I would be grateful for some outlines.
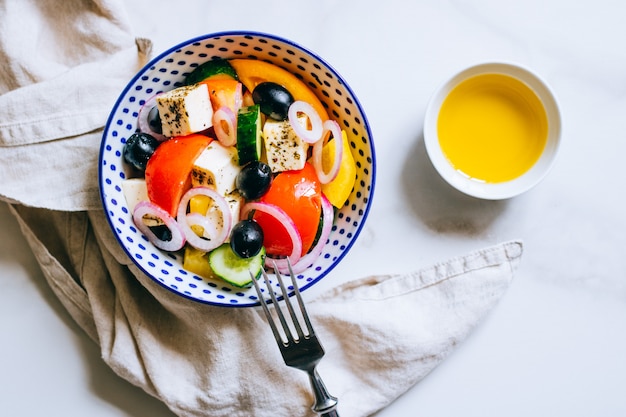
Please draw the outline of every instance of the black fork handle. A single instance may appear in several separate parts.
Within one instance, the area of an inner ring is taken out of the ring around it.
[[[339,417],[339,415],[336,410],[332,410],[326,413],[320,414],[320,417]]]

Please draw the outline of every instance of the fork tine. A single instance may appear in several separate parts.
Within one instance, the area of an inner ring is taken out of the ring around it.
[[[281,343],[286,346],[292,341],[296,340],[287,321],[273,289],[270,284],[270,280],[265,269],[262,267],[262,272],[267,290],[274,305],[274,309],[279,320],[285,337],[279,331],[275,320],[271,314],[266,302],[261,293],[257,290],[265,311],[269,322],[277,342]],[[287,307],[294,322],[299,337],[302,337],[302,331],[294,314],[293,309],[289,302],[288,296],[280,274],[276,270],[276,274],[282,294],[287,303]],[[256,284],[256,280],[252,281]]]
[[[290,299],[288,295],[288,291],[284,283],[283,278],[279,271],[274,261],[274,270],[280,287],[283,294],[283,297],[297,334],[299,339],[303,338],[304,336],[300,322],[296,314]],[[296,282],[290,266],[291,265],[289,260],[287,257],[287,261],[289,266],[290,278],[294,287],[294,288],[298,288]],[[302,304],[299,305],[302,311]]]
[[[286,345],[291,341],[295,340],[290,327],[286,319],[282,308],[278,302],[277,298],[274,292],[269,283],[269,279],[264,269],[263,269],[265,280],[266,278],[266,285],[270,294],[270,296],[274,305],[274,309],[282,326],[286,339],[287,340],[283,340],[283,344]],[[275,274],[276,274],[283,297],[288,302],[288,298],[284,286],[282,282],[282,278],[279,273],[275,269]],[[288,305],[288,309],[291,313],[291,306]]]
[[[296,296],[300,309],[306,325],[308,335],[310,336],[314,335],[314,331],[312,325],[310,321],[309,316],[302,298],[292,267],[291,262],[287,258],[287,262],[290,275],[293,284],[295,296]]]
[[[259,285],[255,276],[254,276],[250,270],[250,275],[258,296],[260,304],[261,304],[272,331],[277,342],[284,345],[284,341],[282,336],[278,330],[274,319],[268,307]],[[266,287],[271,295],[273,302],[276,302],[273,292],[269,287],[268,283],[269,279],[265,270],[262,267],[262,274]]]

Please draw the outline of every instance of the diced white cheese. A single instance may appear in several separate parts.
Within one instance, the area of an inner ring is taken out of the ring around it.
[[[183,86],[157,96],[156,100],[162,125],[163,135],[170,137],[190,135],[189,134],[205,130],[212,126],[213,111],[208,92],[208,87],[204,84],[197,84],[190,86]]]
[[[275,120],[268,118],[265,123],[263,129],[263,133],[267,162],[273,172],[279,172],[291,170],[301,170],[305,165],[309,144],[305,142],[296,135],[288,120],[282,121]],[[298,122],[306,123],[299,118]]]
[[[238,163],[237,152],[235,146],[224,146],[218,141],[213,141],[209,145],[196,160],[193,167],[191,177],[193,186],[206,186],[214,189],[220,194],[225,196],[235,190],[236,186],[235,184],[236,178],[241,169]]]
[[[240,217],[241,209],[244,199],[242,195],[236,189],[234,191],[226,195],[225,198],[228,203],[232,216],[233,225],[239,221]]]
[[[144,178],[133,178],[123,180],[121,184],[123,193],[128,207],[130,212],[132,213],[136,205],[140,202],[149,200],[146,183]]]
[[[242,202],[243,202],[243,198],[240,193],[236,190],[224,196],[229,206],[232,219],[232,225],[236,224],[239,220]],[[209,206],[206,215],[213,223],[219,225],[223,228],[223,219],[218,207],[212,202]],[[228,237],[226,241],[229,241]]]
[[[129,209],[130,213],[133,213],[137,204],[143,201],[149,201],[145,179],[141,178],[124,179],[121,184],[123,193]],[[145,224],[150,227],[158,226],[164,224],[163,220],[155,216],[144,215],[143,220]]]

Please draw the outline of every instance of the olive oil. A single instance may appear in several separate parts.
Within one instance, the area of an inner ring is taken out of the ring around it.
[[[477,75],[466,80],[454,87],[442,104],[438,117],[437,126],[439,140],[443,153],[455,169],[466,176],[481,182],[494,183],[509,181],[521,176],[537,162],[545,147],[548,135],[548,124],[546,111],[540,99],[527,85],[511,76],[493,73]]]

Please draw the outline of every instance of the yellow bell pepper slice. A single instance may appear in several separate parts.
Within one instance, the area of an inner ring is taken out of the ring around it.
[[[183,268],[199,276],[206,278],[217,278],[210,266],[207,253],[194,248],[186,244],[183,261]]]
[[[337,175],[331,182],[322,185],[322,191],[333,206],[340,208],[344,205],[351,193],[356,179],[356,166],[353,155],[352,155],[345,130],[342,130],[343,152],[339,171]],[[335,156],[335,140],[333,139],[324,145],[322,152],[322,165],[325,171],[329,170],[333,163]]]

